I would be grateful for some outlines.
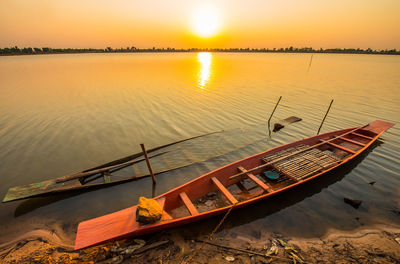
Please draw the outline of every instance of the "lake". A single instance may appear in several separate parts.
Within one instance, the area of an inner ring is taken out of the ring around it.
[[[39,229],[54,230],[57,225],[73,238],[78,222],[119,210],[137,203],[139,196],[157,195],[228,163],[279,145],[315,135],[331,99],[335,100],[320,133],[339,129],[360,126],[379,119],[395,123],[366,154],[338,170],[288,192],[231,214],[221,232],[233,232],[251,236],[260,229],[296,236],[310,236],[321,235],[331,228],[350,230],[364,225],[383,224],[400,224],[400,126],[400,56],[382,55],[313,54],[295,54],[252,53],[133,53],[129,54],[73,54],[0,57],[0,193],[3,198],[9,188],[63,176],[138,152],[142,143],[151,148],[187,138],[212,132],[218,133],[185,142],[170,148],[163,159],[151,161],[157,170],[178,163],[194,163],[184,168],[158,175],[156,190],[152,189],[151,179],[147,179],[84,192],[69,193],[8,203],[0,205],[0,244],[9,241],[29,231]],[[283,97],[271,121],[273,123],[293,115],[304,119],[269,135],[266,123],[279,97]],[[218,222],[217,218],[201,222],[199,232],[207,233]],[[362,205],[356,210],[342,201],[344,197],[362,200]],[[135,169],[143,171],[147,168],[142,164]]]

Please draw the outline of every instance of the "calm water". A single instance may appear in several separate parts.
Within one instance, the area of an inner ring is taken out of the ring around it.
[[[155,193],[160,194],[202,174],[233,161],[278,145],[314,135],[331,99],[336,99],[321,132],[362,125],[377,119],[393,122],[397,125],[388,131],[368,154],[332,174],[289,192],[235,213],[230,217],[223,231],[253,236],[260,230],[306,236],[323,234],[329,228],[352,229],[364,225],[383,223],[399,224],[400,196],[400,126],[400,56],[315,54],[309,70],[310,54],[177,53],[173,54],[91,54],[0,57],[0,194],[3,198],[9,187],[50,179],[88,168],[140,151],[140,142],[149,148],[205,133],[223,130],[222,132],[174,146],[164,158],[151,161],[157,169],[179,162],[202,161],[186,168],[158,175],[158,183]],[[66,232],[74,233],[78,222],[118,210],[136,203],[139,195],[152,196],[152,190],[149,178],[107,188],[15,202],[0,205],[0,244],[28,231],[41,228],[51,229],[55,225],[61,225]],[[274,122],[292,115],[300,116],[304,121],[290,125],[268,137],[265,122],[281,94],[283,98],[272,121]],[[344,196],[362,200],[362,206],[357,210],[342,202]],[[206,229],[217,222],[212,219],[201,223]]]

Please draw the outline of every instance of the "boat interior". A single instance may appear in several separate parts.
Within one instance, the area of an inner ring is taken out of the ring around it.
[[[376,140],[381,133],[394,125],[388,122],[377,120],[363,127],[353,128],[330,132],[283,145],[268,150],[229,164],[203,175],[173,189],[155,198],[163,210],[162,220],[152,224],[142,224],[136,221],[137,205],[109,214],[79,223],[75,249],[80,249],[107,241],[124,238],[134,235],[141,235],[166,228],[195,221],[226,212],[231,208],[239,208],[280,192],[322,175],[326,172],[352,159],[362,152]]]
[[[313,176],[338,164],[347,158],[355,154],[378,135],[368,130],[357,129],[343,132],[339,134],[332,133],[324,135],[311,141],[302,141],[274,152],[267,152],[263,155],[252,157],[257,160],[249,163],[245,160],[234,163],[229,167],[235,166],[237,168],[224,168],[220,171],[216,171],[207,177],[208,185],[192,183],[192,188],[204,189],[195,191],[189,188],[174,190],[171,196],[162,197],[160,201],[165,211],[164,220],[168,220],[194,216],[247,201],[281,189]],[[242,173],[237,179],[229,180],[236,173]],[[263,168],[253,170],[258,166]],[[176,197],[172,198],[175,190]]]

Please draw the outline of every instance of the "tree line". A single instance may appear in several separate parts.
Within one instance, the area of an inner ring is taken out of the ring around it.
[[[28,47],[20,48],[16,46],[12,47],[0,48],[0,55],[18,55],[41,54],[75,53],[107,53],[138,52],[256,52],[299,53],[334,53],[357,54],[391,54],[400,55],[400,52],[395,49],[388,49],[374,50],[370,48],[366,49],[343,48],[315,49],[311,47],[304,47],[300,48],[292,47],[267,49],[269,48],[190,48],[186,49],[166,48],[158,48],[154,47],[150,48],[138,48],[134,47],[118,48],[107,47],[103,49],[85,48],[56,48],[44,47],[40,48],[34,47]]]

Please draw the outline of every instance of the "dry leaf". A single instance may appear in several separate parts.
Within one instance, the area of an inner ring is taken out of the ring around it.
[[[280,239],[278,239],[278,240],[282,247],[284,247],[288,244],[287,243]]]

